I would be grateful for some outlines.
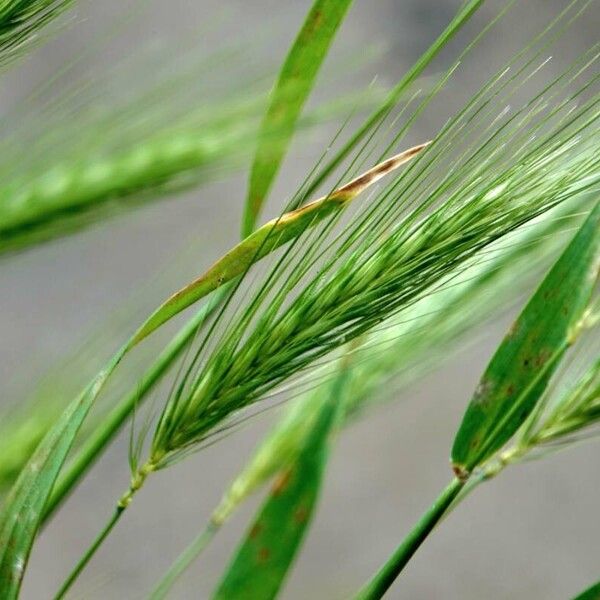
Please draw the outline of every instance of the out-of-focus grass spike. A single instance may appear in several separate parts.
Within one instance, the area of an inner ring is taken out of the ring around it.
[[[171,119],[165,123],[153,121],[153,129],[139,132],[130,139],[123,135],[117,147],[112,147],[113,123],[96,132],[86,151],[72,156],[68,143],[65,157],[61,148],[25,168],[18,164],[16,169],[10,170],[10,163],[1,166],[7,170],[0,187],[0,253],[18,250],[74,231],[145,201],[174,193],[211,180],[238,167],[253,138],[259,103],[255,101],[245,106],[231,105],[224,115],[216,111],[211,119],[210,109],[198,123],[191,122],[184,127]],[[86,131],[83,135],[93,135],[94,131]]]
[[[344,397],[349,384],[348,365],[350,359],[346,357],[344,364],[327,389],[323,390],[324,400],[313,418],[312,423],[294,459],[278,476],[270,493],[237,551],[214,595],[215,600],[238,599],[251,597],[269,599],[275,598],[285,579],[306,533],[315,510],[329,453],[330,437],[344,402]]]
[[[262,83],[240,84],[240,90],[211,91],[198,83],[191,91],[181,92],[182,88],[203,75],[204,62],[181,73],[158,74],[150,83],[142,83],[124,99],[114,98],[105,107],[96,98],[98,83],[87,91],[76,86],[63,100],[64,104],[49,111],[46,119],[23,112],[16,131],[9,130],[0,141],[0,255],[24,249],[47,240],[63,236],[120,213],[161,198],[167,198],[223,177],[242,167],[253,148],[265,98]],[[381,96],[381,90],[373,89],[366,93],[349,94],[315,107],[297,122],[297,131],[313,129],[321,123],[353,110],[369,107]],[[276,142],[283,133],[271,128],[269,135],[263,134],[263,145]],[[108,73],[106,85],[116,85],[117,73]],[[234,60],[222,68],[233,70],[236,64]],[[227,95],[220,102],[217,95]],[[17,119],[9,112],[7,117]]]

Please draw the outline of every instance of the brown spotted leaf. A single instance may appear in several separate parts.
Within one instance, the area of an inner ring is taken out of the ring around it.
[[[343,366],[333,382],[330,393],[321,407],[311,430],[307,435],[301,450],[292,464],[280,473],[270,493],[237,551],[214,596],[215,600],[240,600],[250,598],[268,600],[276,597],[299,549],[315,509],[328,456],[330,434],[336,422],[336,417],[349,377],[347,367]]]
[[[591,213],[560,258],[555,264],[516,321],[497,350],[479,383],[456,436],[452,451],[452,461],[458,476],[467,476],[473,468],[491,456],[507,443],[531,412],[545,389],[551,376],[564,353],[572,342],[590,301],[597,281],[600,262],[600,203]]]

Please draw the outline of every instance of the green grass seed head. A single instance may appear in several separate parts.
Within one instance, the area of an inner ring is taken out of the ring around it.
[[[411,190],[450,149],[444,147],[445,136],[441,136],[406,171],[395,177],[337,238],[342,251],[322,263],[317,274],[300,290],[288,278],[300,266],[289,249],[265,281],[289,301],[275,310],[265,303],[258,328],[247,327],[253,318],[241,311],[221,336],[217,349],[205,362],[192,363],[188,380],[195,383],[167,403],[168,417],[160,420],[152,443],[153,452],[168,462],[202,442],[213,429],[286,379],[308,367],[313,361],[373,327],[426,294],[428,290],[465,264],[482,249],[548,209],[600,184],[597,147],[598,115],[590,110],[597,98],[570,114],[566,124],[563,113],[550,109],[546,117],[544,134],[527,146],[519,147],[519,140],[530,137],[531,132],[522,130],[519,119],[513,119],[507,146],[506,131],[486,141],[489,156],[482,165],[460,164],[441,181],[434,181],[415,198]],[[253,305],[260,307],[274,290],[258,286]],[[403,214],[402,205],[410,200],[419,208]],[[310,246],[322,243],[317,231]],[[375,243],[364,245],[365,231]]]

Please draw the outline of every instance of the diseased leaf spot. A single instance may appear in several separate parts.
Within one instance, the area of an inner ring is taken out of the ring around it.
[[[551,353],[547,350],[542,350],[538,355],[535,360],[535,364],[537,367],[541,367],[546,364],[546,363],[549,359],[551,357]]]
[[[321,25],[323,20],[323,14],[321,10],[317,10],[313,13],[312,18],[307,27],[306,32],[307,35],[314,35]]]
[[[269,549],[265,547],[262,547],[258,552],[258,560],[260,563],[264,563],[268,561],[270,557],[271,554]]]
[[[262,531],[263,530],[263,526],[259,523],[255,523],[252,527],[249,533],[249,534],[250,539],[256,539]]]
[[[281,495],[288,487],[290,483],[292,476],[292,469],[290,469],[281,474],[281,475],[276,481],[273,487],[272,491],[272,495],[275,496]]]
[[[296,523],[300,525],[306,522],[308,518],[309,514],[309,510],[305,505],[301,505],[295,510],[293,518]]]
[[[462,465],[454,463],[452,466],[453,471],[457,478],[461,481],[465,481],[467,480],[469,476],[469,471]]]

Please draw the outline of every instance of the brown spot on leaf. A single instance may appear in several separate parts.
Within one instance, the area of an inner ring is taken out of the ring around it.
[[[321,10],[316,10],[313,14],[313,18],[311,23],[313,30],[317,29],[321,24],[323,20],[323,14]]]
[[[461,481],[465,481],[467,480],[469,476],[469,472],[464,466],[457,464],[453,464],[452,467],[453,471],[457,478]]]
[[[294,520],[297,524],[302,524],[306,522],[308,518],[309,514],[309,509],[304,505],[300,505],[295,511],[293,516]]]
[[[265,547],[262,547],[258,552],[258,561],[262,563],[266,562],[270,558],[270,554],[271,554],[269,549]]]
[[[281,474],[277,479],[274,484],[272,490],[272,495],[277,496],[283,493],[288,487],[292,477],[292,469],[288,469]]]
[[[551,355],[551,353],[547,350],[542,350],[535,359],[535,366],[537,367],[541,367],[546,364]]]
[[[252,527],[249,533],[249,535],[250,539],[254,539],[262,532],[263,528],[263,526],[259,523],[255,523]]]

